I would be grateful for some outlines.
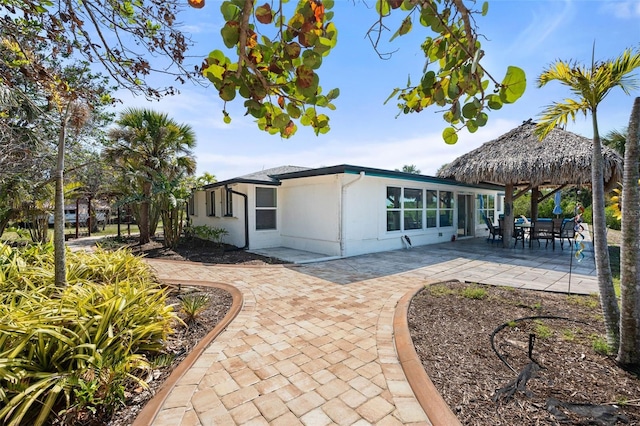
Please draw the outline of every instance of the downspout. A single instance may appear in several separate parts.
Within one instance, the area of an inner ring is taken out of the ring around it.
[[[345,248],[346,230],[345,223],[346,217],[345,208],[346,192],[347,188],[364,178],[365,174],[365,171],[360,171],[358,178],[346,184],[342,185],[341,190],[340,216],[339,227],[340,249],[340,256],[343,257],[345,256]]]
[[[244,213],[245,241],[245,245],[240,249],[244,250],[249,248],[249,225],[248,221],[249,217],[248,208],[248,197],[246,194],[238,192],[232,189],[225,185],[225,188],[228,194],[235,194],[244,197],[244,208],[245,212]]]

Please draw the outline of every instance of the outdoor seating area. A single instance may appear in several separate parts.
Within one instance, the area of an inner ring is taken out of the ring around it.
[[[545,249],[548,245],[550,241],[554,250],[555,250],[555,237],[553,225],[553,221],[535,221],[533,225],[530,230],[529,237],[529,246],[531,247],[533,240],[537,242],[539,247],[541,239],[545,241]]]
[[[527,240],[530,249],[535,241],[540,248],[541,246],[541,241],[545,241],[545,249],[551,244],[553,251],[555,248],[557,239],[560,244],[561,249],[564,249],[564,245],[565,239],[569,246],[576,235],[575,222],[572,218],[570,219],[556,218],[552,219],[544,218],[532,221],[527,218],[518,218],[514,224],[514,231],[513,236],[516,240],[516,246],[518,241],[522,241],[522,248]]]
[[[541,241],[545,241],[545,249],[551,244],[552,250],[555,250],[557,241],[563,250],[565,241],[569,247],[576,236],[576,224],[573,218],[543,218],[533,221],[524,217],[514,220],[514,228],[512,234],[514,240],[514,247],[520,246],[524,248],[526,242],[531,249],[536,241],[538,247],[541,247]],[[488,240],[495,242],[497,237],[501,241],[503,237],[503,230],[505,229],[504,218],[501,214],[498,220],[498,226],[494,225],[488,218],[484,217],[485,223],[489,232]]]

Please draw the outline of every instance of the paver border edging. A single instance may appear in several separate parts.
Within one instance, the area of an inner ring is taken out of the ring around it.
[[[165,259],[159,258],[144,258],[145,261],[150,261],[151,266],[154,262],[169,263],[180,265],[197,265],[201,266],[227,268],[241,269],[245,268],[249,269],[272,268],[297,268],[303,265],[293,263],[273,264],[226,264],[216,263],[198,262],[186,260]]]
[[[232,322],[241,311],[244,301],[242,293],[235,287],[228,284],[208,281],[190,280],[162,280],[163,283],[174,284],[203,286],[220,288],[229,292],[232,297],[232,304],[228,312],[220,321],[194,348],[180,364],[176,367],[158,390],[158,391],[145,405],[132,424],[132,426],[144,426],[152,424],[160,410],[164,402],[175,385],[184,375],[216,337]]]
[[[425,371],[417,354],[409,332],[408,319],[408,311],[412,298],[425,287],[424,283],[417,288],[408,292],[399,300],[395,310],[393,322],[394,338],[397,354],[406,378],[416,397],[429,419],[434,426],[462,425],[444,400]]]

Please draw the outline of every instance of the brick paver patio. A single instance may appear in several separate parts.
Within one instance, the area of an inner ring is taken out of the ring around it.
[[[427,284],[452,278],[501,285],[558,291],[566,291],[570,278],[572,292],[590,293],[597,291],[592,258],[574,264],[568,251],[537,249],[512,250],[496,248],[480,239],[477,246],[455,243],[383,253],[305,265],[277,266],[214,266],[186,262],[148,261],[161,279],[220,282],[236,287],[245,299],[239,314],[194,363],[170,392],[152,423],[156,425],[330,425],[367,425],[431,424],[408,383],[398,357],[393,334],[394,311],[399,300],[407,293]]]

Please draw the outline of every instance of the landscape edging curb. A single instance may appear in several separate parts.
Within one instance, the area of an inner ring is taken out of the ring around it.
[[[412,298],[425,287],[424,283],[417,288],[408,292],[401,298],[396,306],[393,322],[394,340],[398,357],[406,378],[417,400],[422,407],[433,426],[445,426],[462,425],[444,400],[427,374],[419,358],[410,335],[408,323],[408,311]]]

